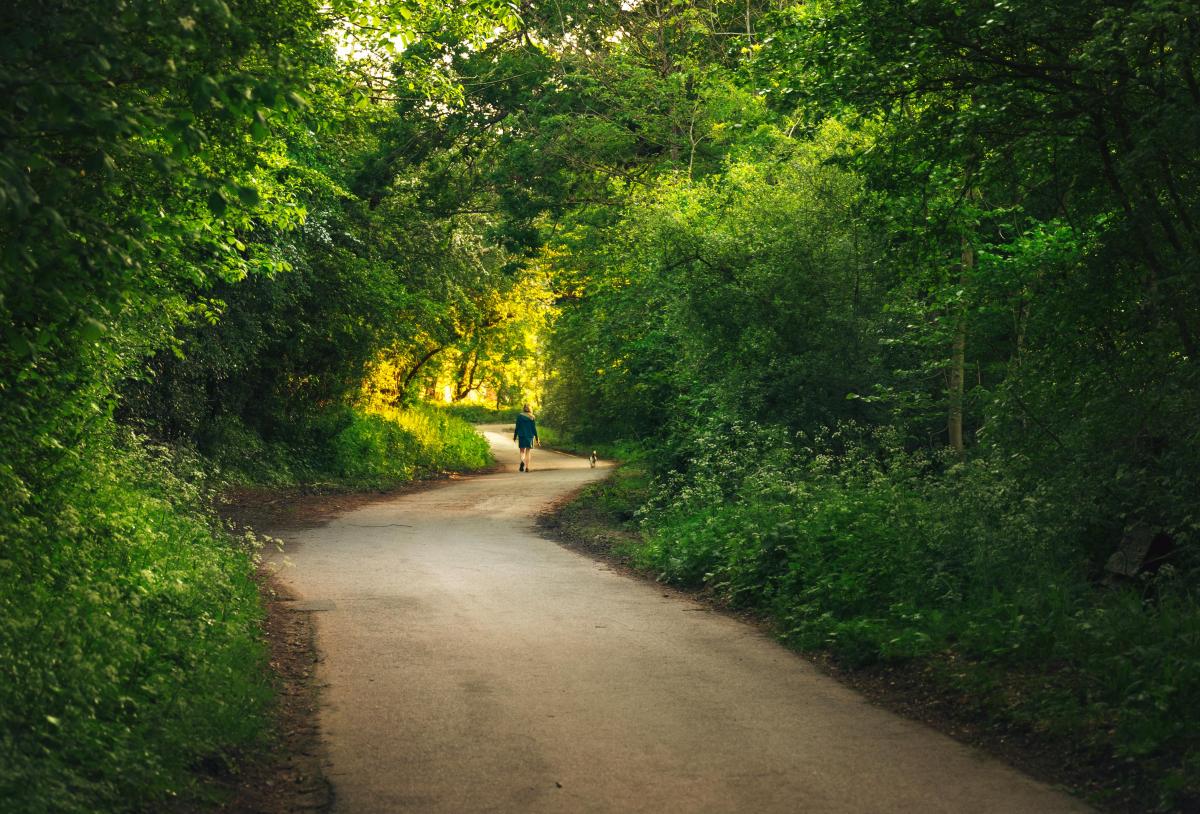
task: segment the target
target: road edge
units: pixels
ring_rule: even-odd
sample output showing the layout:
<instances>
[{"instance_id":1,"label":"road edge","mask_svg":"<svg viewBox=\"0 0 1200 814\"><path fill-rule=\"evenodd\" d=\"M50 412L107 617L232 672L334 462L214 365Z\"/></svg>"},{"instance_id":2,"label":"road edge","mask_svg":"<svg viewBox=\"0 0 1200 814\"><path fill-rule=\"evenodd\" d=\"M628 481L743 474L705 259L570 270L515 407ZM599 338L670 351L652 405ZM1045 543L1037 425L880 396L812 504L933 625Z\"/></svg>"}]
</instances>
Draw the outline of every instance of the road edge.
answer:
<instances>
[{"instance_id":1,"label":"road edge","mask_svg":"<svg viewBox=\"0 0 1200 814\"><path fill-rule=\"evenodd\" d=\"M974 748L1041 783L1066 793L1106 814L1160 814L1164 809L1145 803L1144 789L1129 785L1126 777L1114 778L1111 765L1103 765L1074 747L1072 742L1021 729L981 712L969 696L944 690L928 680L929 668L920 662L853 669L839 664L826 652L797 650L780 641L776 627L760 614L728 607L711 593L665 584L612 549L622 543L635 543L639 536L607 521L602 513L584 511L582 524L569 516L586 489L611 478L616 468L606 477L572 491L537 514L534 530L544 538L578 554L603 563L619 573L704 604L708 609L750 626L779 643L787 651L858 694L873 705L926 726L970 748ZM1200 808L1177 809L1177 814L1200 814Z\"/></svg>"}]
</instances>

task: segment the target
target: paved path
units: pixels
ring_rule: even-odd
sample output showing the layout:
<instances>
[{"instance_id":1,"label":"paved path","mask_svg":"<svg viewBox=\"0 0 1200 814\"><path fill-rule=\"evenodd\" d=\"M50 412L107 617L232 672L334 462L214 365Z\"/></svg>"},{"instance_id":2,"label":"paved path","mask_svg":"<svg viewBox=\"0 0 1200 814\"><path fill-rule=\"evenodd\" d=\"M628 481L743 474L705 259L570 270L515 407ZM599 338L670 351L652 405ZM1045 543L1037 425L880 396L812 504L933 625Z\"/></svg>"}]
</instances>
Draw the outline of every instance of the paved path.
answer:
<instances>
[{"instance_id":1,"label":"paved path","mask_svg":"<svg viewBox=\"0 0 1200 814\"><path fill-rule=\"evenodd\" d=\"M535 450L533 472L518 474L510 430L494 426L486 433L506 469L357 509L320 528L292 533L283 578L306 600L329 609L316 613L318 645L324 657L317 678L325 684L321 721L336 812L348 814L523 812L855 812L1082 812L1087 807L937 733L874 707L753 629L643 581L633 580L537 536L531 518L542 506L603 473L570 456Z\"/></svg>"}]
</instances>

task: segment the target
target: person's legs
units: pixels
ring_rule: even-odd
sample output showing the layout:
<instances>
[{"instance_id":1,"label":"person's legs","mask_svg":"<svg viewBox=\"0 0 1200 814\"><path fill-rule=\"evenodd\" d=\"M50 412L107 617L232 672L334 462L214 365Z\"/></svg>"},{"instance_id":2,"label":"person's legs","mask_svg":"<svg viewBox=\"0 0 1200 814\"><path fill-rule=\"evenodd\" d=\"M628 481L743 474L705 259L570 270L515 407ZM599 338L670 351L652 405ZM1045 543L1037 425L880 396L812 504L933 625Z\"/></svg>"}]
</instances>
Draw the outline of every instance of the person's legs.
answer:
<instances>
[{"instance_id":1,"label":"person's legs","mask_svg":"<svg viewBox=\"0 0 1200 814\"><path fill-rule=\"evenodd\" d=\"M532 450L532 446L525 449L525 471L530 471L530 466Z\"/></svg>"},{"instance_id":2,"label":"person's legs","mask_svg":"<svg viewBox=\"0 0 1200 814\"><path fill-rule=\"evenodd\" d=\"M519 447L520 457L520 471L526 471L528 467L527 463L528 459L529 447Z\"/></svg>"}]
</instances>

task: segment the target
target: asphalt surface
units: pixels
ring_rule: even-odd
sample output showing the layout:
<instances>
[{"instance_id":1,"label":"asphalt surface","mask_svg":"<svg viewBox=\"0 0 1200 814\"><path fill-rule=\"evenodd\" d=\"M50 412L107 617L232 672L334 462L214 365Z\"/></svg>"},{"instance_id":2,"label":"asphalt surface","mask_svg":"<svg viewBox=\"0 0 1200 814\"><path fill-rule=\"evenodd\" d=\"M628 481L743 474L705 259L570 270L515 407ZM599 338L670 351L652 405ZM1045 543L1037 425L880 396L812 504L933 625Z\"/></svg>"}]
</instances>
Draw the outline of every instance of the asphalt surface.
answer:
<instances>
[{"instance_id":1,"label":"asphalt surface","mask_svg":"<svg viewBox=\"0 0 1200 814\"><path fill-rule=\"evenodd\" d=\"M511 427L485 428L505 471L463 479L354 510L319 528L290 533L282 577L315 612L323 707L320 720L337 813L356 814L411 812L938 812L1083 812L1089 808L942 734L877 708L750 627L655 585L628 577L536 535L532 517L554 500L605 473L582 459L535 449L532 472L519 474Z\"/></svg>"}]
</instances>

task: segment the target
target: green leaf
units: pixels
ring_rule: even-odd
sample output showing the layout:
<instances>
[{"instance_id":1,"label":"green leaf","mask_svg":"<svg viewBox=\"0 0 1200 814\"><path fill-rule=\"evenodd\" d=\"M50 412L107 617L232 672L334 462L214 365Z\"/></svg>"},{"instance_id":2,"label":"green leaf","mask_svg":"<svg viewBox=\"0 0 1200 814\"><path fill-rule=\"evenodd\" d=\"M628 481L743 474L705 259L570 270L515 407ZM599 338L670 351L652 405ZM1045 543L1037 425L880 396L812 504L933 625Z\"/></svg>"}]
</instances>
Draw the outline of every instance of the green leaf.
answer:
<instances>
[{"instance_id":1,"label":"green leaf","mask_svg":"<svg viewBox=\"0 0 1200 814\"><path fill-rule=\"evenodd\" d=\"M97 342L108 329L104 324L93 318L86 318L82 326L80 332L81 338L86 342Z\"/></svg>"},{"instance_id":2,"label":"green leaf","mask_svg":"<svg viewBox=\"0 0 1200 814\"><path fill-rule=\"evenodd\" d=\"M89 171L97 173L110 174L116 170L116 164L112 157L102 150L99 150L91 156L86 165L86 167Z\"/></svg>"},{"instance_id":3,"label":"green leaf","mask_svg":"<svg viewBox=\"0 0 1200 814\"><path fill-rule=\"evenodd\" d=\"M238 197L242 204L249 207L253 207L258 205L260 201L260 196L257 190L251 186L237 186L235 189Z\"/></svg>"}]
</instances>

